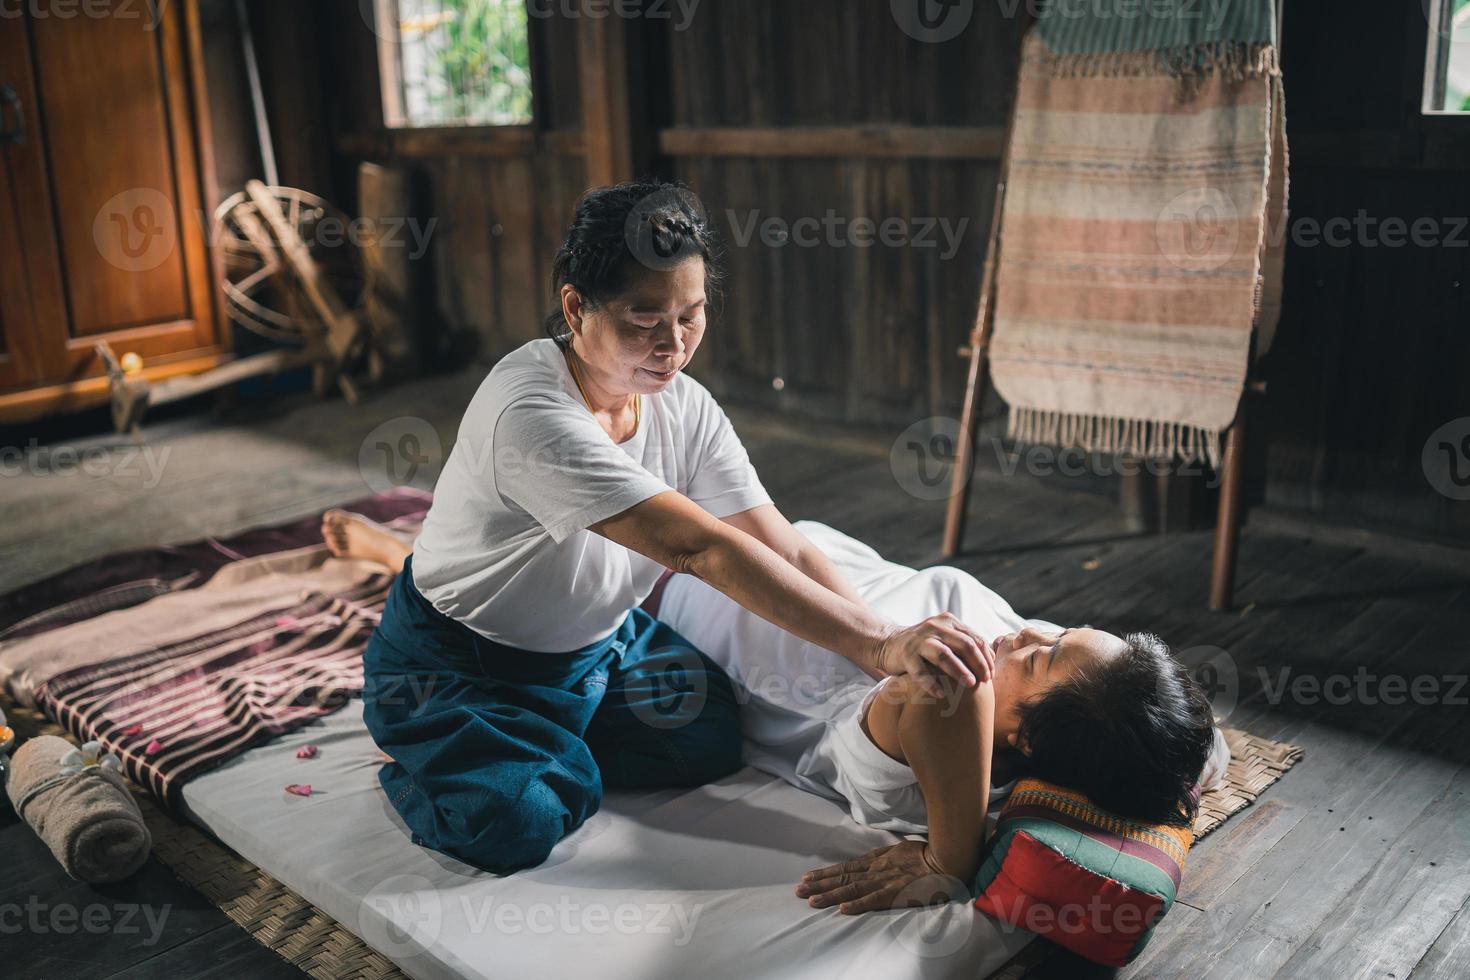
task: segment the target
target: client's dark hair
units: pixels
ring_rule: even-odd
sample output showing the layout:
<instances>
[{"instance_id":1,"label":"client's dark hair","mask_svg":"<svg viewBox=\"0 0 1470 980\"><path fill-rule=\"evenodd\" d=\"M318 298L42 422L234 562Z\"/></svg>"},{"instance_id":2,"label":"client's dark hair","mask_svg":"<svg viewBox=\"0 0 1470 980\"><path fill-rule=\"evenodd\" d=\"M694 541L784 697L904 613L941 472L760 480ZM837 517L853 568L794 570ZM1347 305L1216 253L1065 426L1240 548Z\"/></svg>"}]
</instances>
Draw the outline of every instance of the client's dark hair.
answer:
<instances>
[{"instance_id":1,"label":"client's dark hair","mask_svg":"<svg viewBox=\"0 0 1470 980\"><path fill-rule=\"evenodd\" d=\"M1162 640L1152 634L1130 633L1123 637L1129 648L1123 655L1096 666L1083 667L1064 682L1022 706L1018 737L1030 747L1027 769L1035 777L1084 793L1099 807L1134 820L1180 826L1191 823L1199 805L1195 787L1213 744L1213 719L1209 701Z\"/></svg>"},{"instance_id":2,"label":"client's dark hair","mask_svg":"<svg viewBox=\"0 0 1470 980\"><path fill-rule=\"evenodd\" d=\"M693 256L703 258L707 291L713 303L723 278L717 239L698 196L681 184L656 181L638 181L590 190L579 199L566 239L555 254L551 278L552 295L557 308L546 318L545 332L563 348L569 341L569 329L559 304L563 285L571 284L591 310L622 293L640 268L664 271Z\"/></svg>"}]
</instances>

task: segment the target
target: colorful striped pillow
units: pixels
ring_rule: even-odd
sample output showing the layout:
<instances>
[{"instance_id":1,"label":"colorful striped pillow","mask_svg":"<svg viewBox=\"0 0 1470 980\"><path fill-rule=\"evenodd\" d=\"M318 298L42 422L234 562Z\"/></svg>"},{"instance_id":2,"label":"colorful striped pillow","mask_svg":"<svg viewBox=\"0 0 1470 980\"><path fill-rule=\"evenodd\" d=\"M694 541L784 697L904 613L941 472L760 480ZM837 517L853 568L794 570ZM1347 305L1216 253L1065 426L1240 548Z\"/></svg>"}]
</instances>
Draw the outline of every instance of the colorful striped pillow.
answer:
<instances>
[{"instance_id":1,"label":"colorful striped pillow","mask_svg":"<svg viewBox=\"0 0 1470 980\"><path fill-rule=\"evenodd\" d=\"M1032 931L1092 961L1109 966L1123 966L1135 958L1146 945L1156 924L1173 904L1192 837L1189 828L1154 825L1122 819L1095 806L1083 795L1034 778L1019 781L1002 811L974 883L975 907L989 916Z\"/></svg>"}]
</instances>

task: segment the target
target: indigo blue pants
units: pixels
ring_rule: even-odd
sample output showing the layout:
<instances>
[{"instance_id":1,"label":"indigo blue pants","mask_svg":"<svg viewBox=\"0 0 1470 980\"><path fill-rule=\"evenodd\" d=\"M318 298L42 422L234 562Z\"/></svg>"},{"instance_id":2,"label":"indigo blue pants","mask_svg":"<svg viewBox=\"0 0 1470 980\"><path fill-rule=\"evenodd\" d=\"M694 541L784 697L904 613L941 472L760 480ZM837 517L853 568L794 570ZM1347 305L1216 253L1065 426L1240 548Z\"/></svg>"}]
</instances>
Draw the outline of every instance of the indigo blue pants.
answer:
<instances>
[{"instance_id":1,"label":"indigo blue pants","mask_svg":"<svg viewBox=\"0 0 1470 980\"><path fill-rule=\"evenodd\" d=\"M371 736L393 760L378 773L389 800L411 831L413 841L483 869L503 874L542 863L556 843L599 809L604 788L644 788L698 785L728 775L741 766L738 702L723 670L676 632L639 608L632 611L611 637L583 649L561 654L525 651L496 644L435 609L412 584L411 558L393 584L379 625L365 651L364 715Z\"/></svg>"}]
</instances>

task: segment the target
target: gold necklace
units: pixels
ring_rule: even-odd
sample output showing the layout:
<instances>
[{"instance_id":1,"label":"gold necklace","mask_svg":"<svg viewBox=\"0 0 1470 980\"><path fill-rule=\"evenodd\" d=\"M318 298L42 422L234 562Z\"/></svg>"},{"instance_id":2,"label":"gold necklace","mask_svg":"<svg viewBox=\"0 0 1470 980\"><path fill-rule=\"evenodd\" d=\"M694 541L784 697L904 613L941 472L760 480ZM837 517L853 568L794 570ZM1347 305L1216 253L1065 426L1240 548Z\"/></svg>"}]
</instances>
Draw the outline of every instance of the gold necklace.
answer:
<instances>
[{"instance_id":1,"label":"gold necklace","mask_svg":"<svg viewBox=\"0 0 1470 980\"><path fill-rule=\"evenodd\" d=\"M583 384L575 360L573 352L569 348L564 352L570 372L577 387L589 409L592 409L591 401ZM641 423L641 396L634 395L634 435L636 435Z\"/></svg>"}]
</instances>

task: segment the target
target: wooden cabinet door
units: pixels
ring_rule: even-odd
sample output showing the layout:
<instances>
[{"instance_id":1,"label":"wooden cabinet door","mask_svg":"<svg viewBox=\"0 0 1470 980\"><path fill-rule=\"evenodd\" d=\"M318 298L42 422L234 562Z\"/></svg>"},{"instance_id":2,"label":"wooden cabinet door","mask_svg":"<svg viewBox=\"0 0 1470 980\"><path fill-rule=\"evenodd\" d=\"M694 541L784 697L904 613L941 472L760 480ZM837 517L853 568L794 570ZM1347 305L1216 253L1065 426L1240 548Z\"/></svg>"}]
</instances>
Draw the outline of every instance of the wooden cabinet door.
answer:
<instances>
[{"instance_id":1,"label":"wooden cabinet door","mask_svg":"<svg viewBox=\"0 0 1470 980\"><path fill-rule=\"evenodd\" d=\"M42 322L54 320L56 310L64 306L54 254L53 228L34 219L35 195L46 193L45 162L36 119L36 95L25 22L18 17L0 17L0 87L8 97L0 114L0 128L8 134L0 148L0 347L0 387L28 386L62 370L55 343L46 343Z\"/></svg>"},{"instance_id":2,"label":"wooden cabinet door","mask_svg":"<svg viewBox=\"0 0 1470 980\"><path fill-rule=\"evenodd\" d=\"M196 16L193 1L153 5L124 0L109 3L93 0L68 18L35 14L0 19L0 75L10 76L25 102L28 137L23 145L6 147L13 218L20 230L19 257L0 239L7 283L21 265L31 288L29 323L17 316L16 335L34 343L36 364L0 384L73 381L103 373L92 346L106 339L119 354L132 350L154 364L217 346L219 338L207 237L208 223L199 154L202 100L191 84L187 19Z\"/></svg>"},{"instance_id":3,"label":"wooden cabinet door","mask_svg":"<svg viewBox=\"0 0 1470 980\"><path fill-rule=\"evenodd\" d=\"M5 147L0 147L0 388L33 384L39 377L41 365L33 314L31 292L22 259L21 229L16 218L14 182L11 177ZM0 78L0 87L6 83Z\"/></svg>"}]
</instances>

